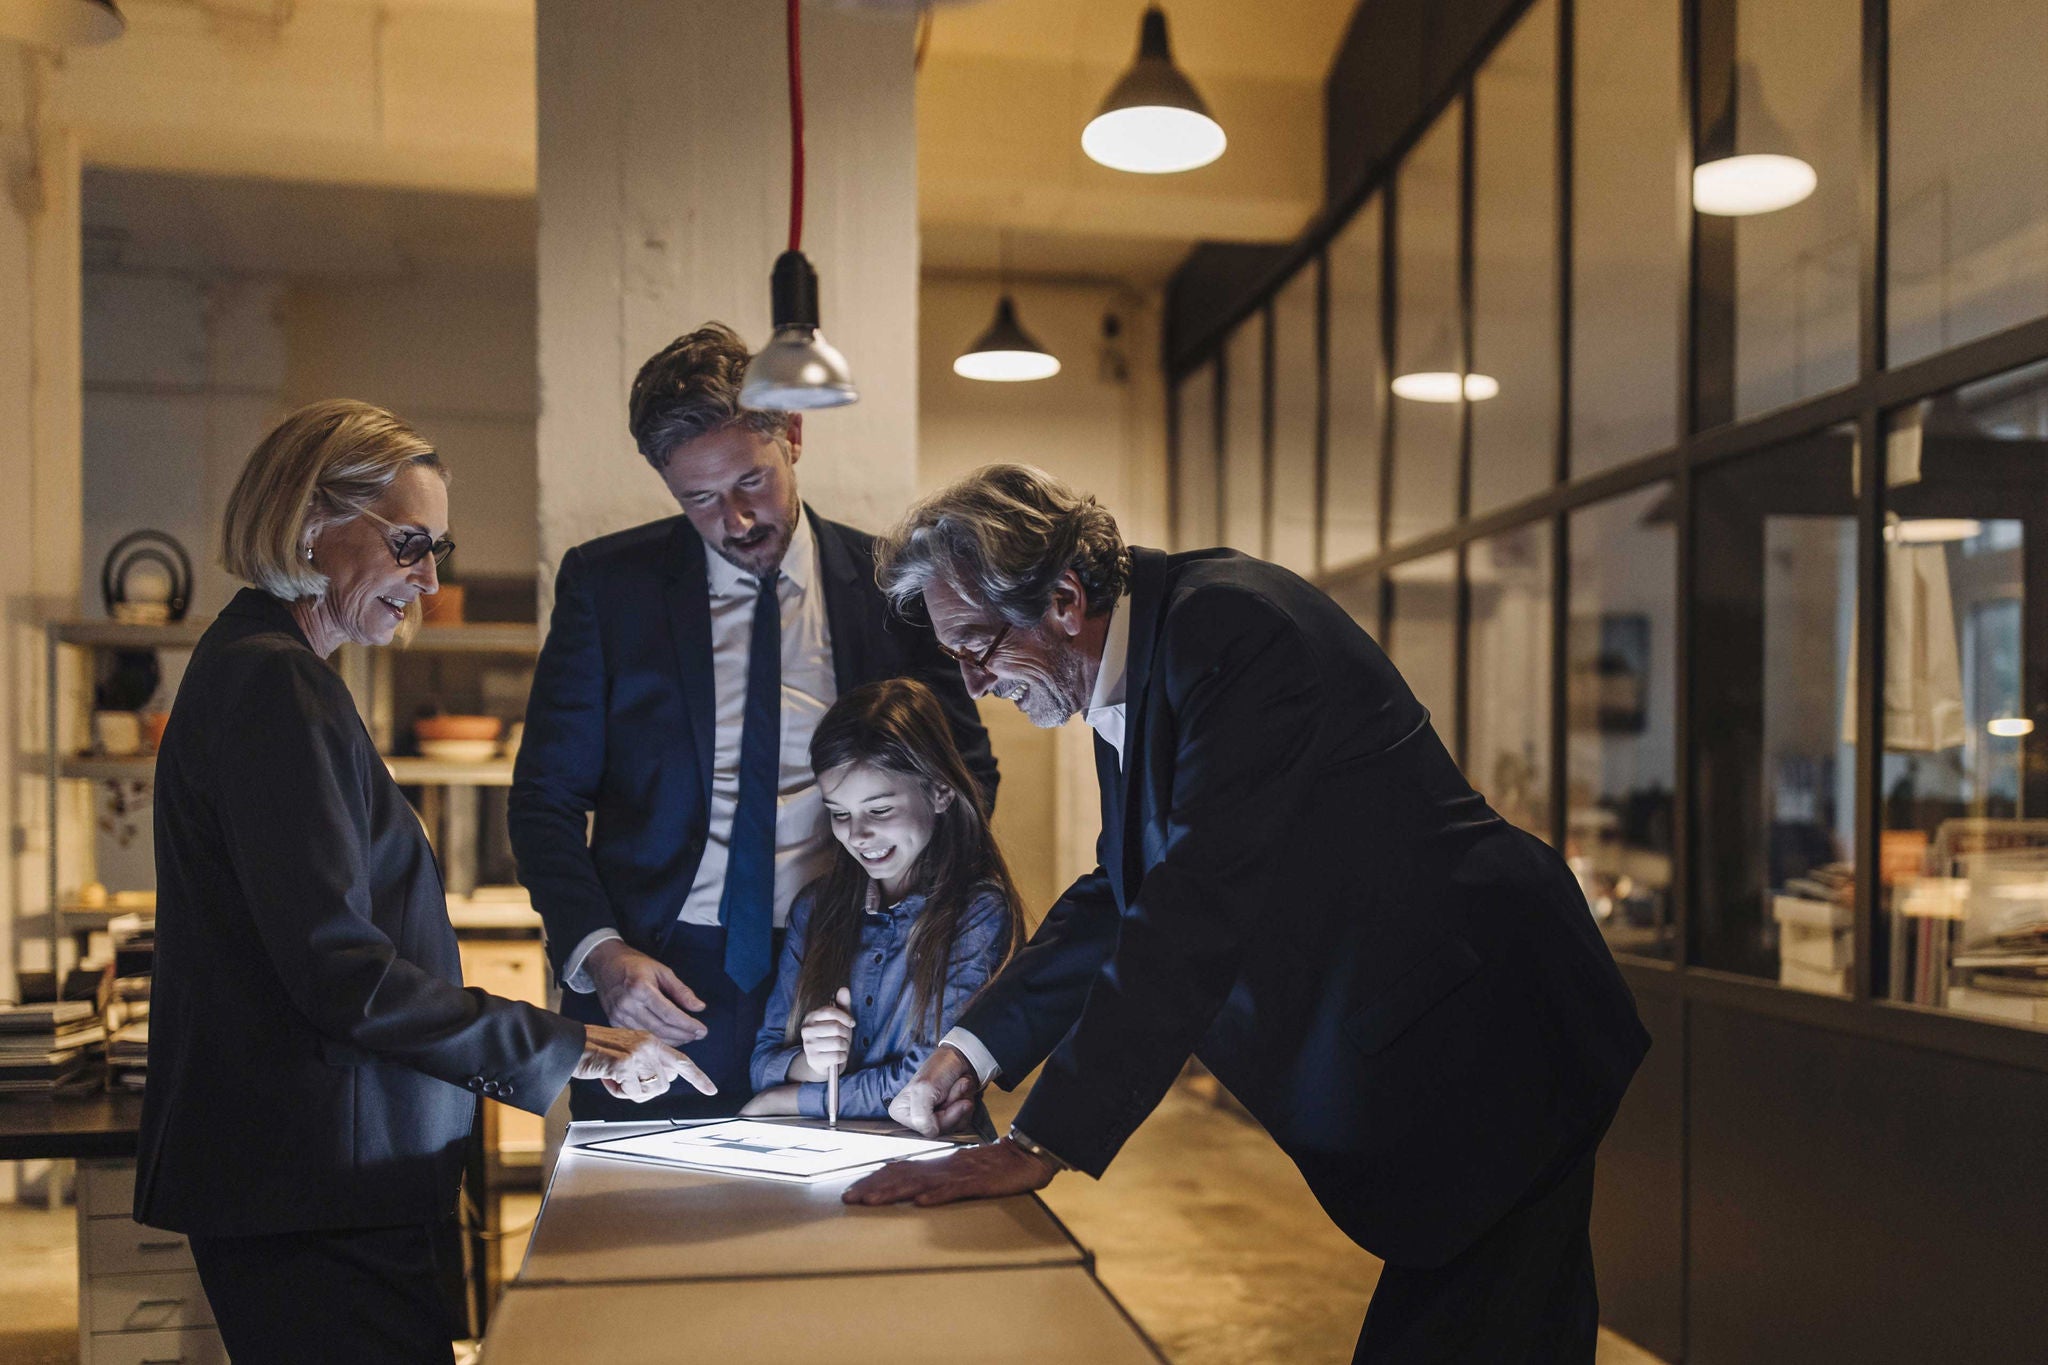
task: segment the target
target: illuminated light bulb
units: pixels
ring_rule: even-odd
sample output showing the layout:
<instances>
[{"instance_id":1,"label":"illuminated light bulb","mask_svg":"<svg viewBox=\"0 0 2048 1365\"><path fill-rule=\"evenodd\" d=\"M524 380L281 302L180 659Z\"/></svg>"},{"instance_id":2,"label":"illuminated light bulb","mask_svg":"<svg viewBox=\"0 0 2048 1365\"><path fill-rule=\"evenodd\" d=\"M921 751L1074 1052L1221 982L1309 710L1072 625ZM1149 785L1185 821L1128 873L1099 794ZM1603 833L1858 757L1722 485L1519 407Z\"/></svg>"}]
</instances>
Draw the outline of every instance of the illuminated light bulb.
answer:
<instances>
[{"instance_id":1,"label":"illuminated light bulb","mask_svg":"<svg viewBox=\"0 0 2048 1365\"><path fill-rule=\"evenodd\" d=\"M1987 722L1986 728L1989 734L1996 737L2011 738L2023 737L2032 733L2035 727L2031 719L2020 717L2003 717L1993 719Z\"/></svg>"},{"instance_id":2,"label":"illuminated light bulb","mask_svg":"<svg viewBox=\"0 0 2048 1365\"><path fill-rule=\"evenodd\" d=\"M1082 149L1094 161L1116 170L1144 174L1171 174L1195 169L1219 159L1226 147L1227 137L1218 123L1201 111L1164 106L1142 106L1099 113L1083 130Z\"/></svg>"},{"instance_id":3,"label":"illuminated light bulb","mask_svg":"<svg viewBox=\"0 0 2048 1365\"><path fill-rule=\"evenodd\" d=\"M1803 201L1815 191L1818 177L1812 166L1799 158L1777 154L1748 154L1723 158L1695 167L1693 181L1693 206L1703 214L1728 217L1750 216L1781 210Z\"/></svg>"},{"instance_id":4,"label":"illuminated light bulb","mask_svg":"<svg viewBox=\"0 0 2048 1365\"><path fill-rule=\"evenodd\" d=\"M1483 401L1498 396L1500 386L1497 380L1485 374L1473 373L1462 376L1451 371L1425 371L1406 374L1394 378L1391 387L1396 396L1413 401L1445 404L1458 402L1461 396L1470 401Z\"/></svg>"},{"instance_id":5,"label":"illuminated light bulb","mask_svg":"<svg viewBox=\"0 0 2048 1365\"><path fill-rule=\"evenodd\" d=\"M1061 366L1057 358L1046 353L1027 351L978 351L961 355L953 363L954 372L963 378L993 382L1022 382L1049 378L1059 373Z\"/></svg>"}]
</instances>

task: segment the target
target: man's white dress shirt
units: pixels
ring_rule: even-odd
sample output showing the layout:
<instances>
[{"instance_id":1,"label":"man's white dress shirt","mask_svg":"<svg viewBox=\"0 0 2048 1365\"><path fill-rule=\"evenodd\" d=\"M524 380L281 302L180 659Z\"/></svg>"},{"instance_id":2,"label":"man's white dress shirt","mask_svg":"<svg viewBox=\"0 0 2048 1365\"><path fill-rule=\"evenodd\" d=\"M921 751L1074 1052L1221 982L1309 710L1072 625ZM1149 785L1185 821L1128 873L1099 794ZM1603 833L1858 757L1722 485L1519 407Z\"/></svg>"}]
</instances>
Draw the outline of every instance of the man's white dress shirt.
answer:
<instances>
[{"instance_id":1,"label":"man's white dress shirt","mask_svg":"<svg viewBox=\"0 0 2048 1365\"><path fill-rule=\"evenodd\" d=\"M817 547L807 514L799 512L775 588L781 605L780 787L777 806L774 925L784 926L794 896L829 866L831 835L809 758L809 745L820 718L838 697ZM739 788L740 751L752 620L761 582L705 545L714 690L713 765L706 845L692 887L677 911L681 923L717 925ZM609 927L587 934L567 959L563 980L568 989L589 993L596 989L583 964L598 943L622 937Z\"/></svg>"},{"instance_id":2,"label":"man's white dress shirt","mask_svg":"<svg viewBox=\"0 0 2048 1365\"><path fill-rule=\"evenodd\" d=\"M1112 609L1101 661L1090 700L1082 713L1085 721L1115 751L1120 771L1125 759L1126 733L1125 729L1129 636L1130 629L1125 597ZM942 1044L953 1046L971 1062L981 1085L987 1085L1000 1068L992 1055L974 1034L956 1026L941 1039Z\"/></svg>"}]
</instances>

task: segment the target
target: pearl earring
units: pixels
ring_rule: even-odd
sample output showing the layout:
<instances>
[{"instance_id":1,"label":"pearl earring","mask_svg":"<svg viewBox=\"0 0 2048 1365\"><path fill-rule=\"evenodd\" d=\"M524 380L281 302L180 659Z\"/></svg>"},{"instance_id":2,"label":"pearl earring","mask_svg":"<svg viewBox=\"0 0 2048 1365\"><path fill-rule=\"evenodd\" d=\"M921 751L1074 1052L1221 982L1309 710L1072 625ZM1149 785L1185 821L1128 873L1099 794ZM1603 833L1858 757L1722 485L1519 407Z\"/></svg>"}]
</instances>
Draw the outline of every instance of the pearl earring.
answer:
<instances>
[{"instance_id":1,"label":"pearl earring","mask_svg":"<svg viewBox=\"0 0 2048 1365\"><path fill-rule=\"evenodd\" d=\"M305 557L308 563L312 563L314 556L314 551L313 546L309 543L305 549Z\"/></svg>"}]
</instances>

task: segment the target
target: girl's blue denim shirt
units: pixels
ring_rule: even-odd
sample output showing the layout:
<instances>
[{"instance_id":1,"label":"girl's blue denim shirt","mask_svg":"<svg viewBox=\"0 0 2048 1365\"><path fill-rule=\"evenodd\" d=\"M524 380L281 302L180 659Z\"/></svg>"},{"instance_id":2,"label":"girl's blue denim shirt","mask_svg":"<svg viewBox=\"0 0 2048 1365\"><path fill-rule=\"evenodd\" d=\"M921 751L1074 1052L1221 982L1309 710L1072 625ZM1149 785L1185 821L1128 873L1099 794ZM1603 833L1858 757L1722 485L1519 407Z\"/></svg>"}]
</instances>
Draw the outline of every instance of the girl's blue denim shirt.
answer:
<instances>
[{"instance_id":1,"label":"girl's blue denim shirt","mask_svg":"<svg viewBox=\"0 0 2048 1365\"><path fill-rule=\"evenodd\" d=\"M889 907L863 914L850 986L856 1024L849 1062L839 1081L841 1117L887 1119L889 1102L910 1080L997 965L1005 946L1008 911L999 893L982 890L969 906L951 955L938 1025L927 1042L918 1035L908 977L908 949L911 929L926 900L916 893ZM813 899L808 889L793 903L772 992L752 1055L750 1073L756 1091L787 1083L790 1064L802 1053L801 1043L787 1041L786 1030L797 989ZM799 1086L799 1110L805 1116L825 1118L827 1085L814 1081Z\"/></svg>"}]
</instances>

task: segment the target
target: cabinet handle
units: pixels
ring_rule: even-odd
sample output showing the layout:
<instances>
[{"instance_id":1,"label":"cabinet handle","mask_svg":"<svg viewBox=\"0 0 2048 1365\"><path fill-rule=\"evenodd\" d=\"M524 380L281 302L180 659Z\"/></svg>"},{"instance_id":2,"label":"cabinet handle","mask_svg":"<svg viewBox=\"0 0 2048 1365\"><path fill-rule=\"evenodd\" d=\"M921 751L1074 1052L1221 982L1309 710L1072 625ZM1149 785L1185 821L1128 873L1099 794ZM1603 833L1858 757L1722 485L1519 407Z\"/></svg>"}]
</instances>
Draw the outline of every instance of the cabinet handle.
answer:
<instances>
[{"instance_id":1,"label":"cabinet handle","mask_svg":"<svg viewBox=\"0 0 2048 1365\"><path fill-rule=\"evenodd\" d=\"M146 1299L139 1301L136 1307L136 1311L150 1308L173 1307L180 1306L187 1301L182 1297L175 1298L164 1298Z\"/></svg>"},{"instance_id":2,"label":"cabinet handle","mask_svg":"<svg viewBox=\"0 0 2048 1365\"><path fill-rule=\"evenodd\" d=\"M184 1358L182 1354L175 1357L149 1357L141 1361L138 1365L183 1365Z\"/></svg>"},{"instance_id":3,"label":"cabinet handle","mask_svg":"<svg viewBox=\"0 0 2048 1365\"><path fill-rule=\"evenodd\" d=\"M174 1251L182 1248L185 1244L183 1238L165 1241L143 1241L138 1244L138 1250L145 1252L157 1252Z\"/></svg>"}]
</instances>

